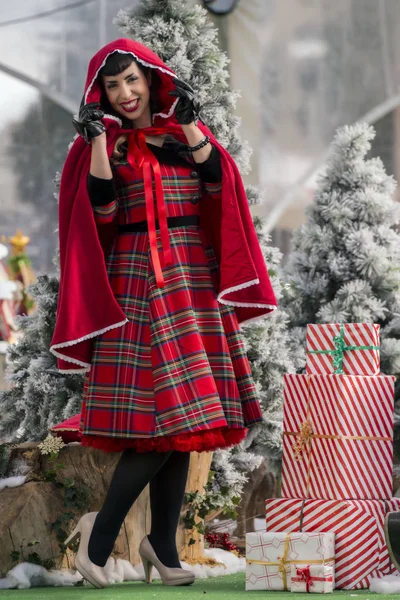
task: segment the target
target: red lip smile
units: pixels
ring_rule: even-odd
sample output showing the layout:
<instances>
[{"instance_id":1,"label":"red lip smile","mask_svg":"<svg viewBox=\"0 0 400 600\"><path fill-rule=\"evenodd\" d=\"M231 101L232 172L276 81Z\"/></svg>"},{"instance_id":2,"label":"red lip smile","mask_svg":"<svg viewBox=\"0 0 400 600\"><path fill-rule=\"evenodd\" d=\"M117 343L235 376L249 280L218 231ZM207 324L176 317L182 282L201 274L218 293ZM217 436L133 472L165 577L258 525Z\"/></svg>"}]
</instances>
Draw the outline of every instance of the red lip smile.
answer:
<instances>
[{"instance_id":1,"label":"red lip smile","mask_svg":"<svg viewBox=\"0 0 400 600\"><path fill-rule=\"evenodd\" d=\"M140 101L140 99L138 98L136 99L126 103L121 103L121 107L122 107L124 111L128 112L132 112L136 111L139 105ZM128 107L133 103L134 103L132 107Z\"/></svg>"}]
</instances>

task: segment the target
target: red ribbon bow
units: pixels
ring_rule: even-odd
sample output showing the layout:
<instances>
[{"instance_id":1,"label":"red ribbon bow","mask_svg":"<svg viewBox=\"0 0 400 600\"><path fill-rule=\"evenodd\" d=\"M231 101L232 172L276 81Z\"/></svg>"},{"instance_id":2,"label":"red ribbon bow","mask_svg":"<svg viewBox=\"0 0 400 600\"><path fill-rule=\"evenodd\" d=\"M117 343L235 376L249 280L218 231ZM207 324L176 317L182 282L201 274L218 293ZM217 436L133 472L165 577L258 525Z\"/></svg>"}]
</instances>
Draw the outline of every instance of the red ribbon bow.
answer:
<instances>
[{"instance_id":1,"label":"red ribbon bow","mask_svg":"<svg viewBox=\"0 0 400 600\"><path fill-rule=\"evenodd\" d=\"M313 584L312 577L310 571L310 567L309 565L303 568L297 568L296 573L300 580L306 582L306 591L307 593L311 590L309 589Z\"/></svg>"},{"instance_id":2,"label":"red ribbon bow","mask_svg":"<svg viewBox=\"0 0 400 600\"><path fill-rule=\"evenodd\" d=\"M160 288L164 288L164 280L161 268L172 263L172 256L169 238L166 212L160 167L158 160L148 147L145 138L145 132L154 136L161 135L166 133L166 129L152 127L145 129L129 130L128 135L128 145L127 162L135 169L141 169L143 173L147 220L151 254L153 262L157 286ZM158 251L155 224L154 200L153 193L153 177L154 177L157 211L160 227L163 254L162 267Z\"/></svg>"}]
</instances>

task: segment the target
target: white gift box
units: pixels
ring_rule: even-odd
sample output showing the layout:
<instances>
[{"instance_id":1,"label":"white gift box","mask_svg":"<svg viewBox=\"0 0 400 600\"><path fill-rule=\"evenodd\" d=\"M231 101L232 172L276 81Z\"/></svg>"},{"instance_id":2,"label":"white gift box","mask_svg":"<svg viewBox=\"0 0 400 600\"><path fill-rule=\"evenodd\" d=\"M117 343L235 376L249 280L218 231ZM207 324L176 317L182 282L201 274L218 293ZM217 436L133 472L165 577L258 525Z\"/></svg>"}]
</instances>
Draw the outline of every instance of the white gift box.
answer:
<instances>
[{"instance_id":1,"label":"white gift box","mask_svg":"<svg viewBox=\"0 0 400 600\"><path fill-rule=\"evenodd\" d=\"M335 533L331 532L326 533L314 532L267 532L251 532L246 534L246 591L255 590L291 590L291 565L303 566L314 565L334 565L335 549Z\"/></svg>"},{"instance_id":2,"label":"white gift box","mask_svg":"<svg viewBox=\"0 0 400 600\"><path fill-rule=\"evenodd\" d=\"M334 580L334 566L326 564L324 565L300 565L296 564L291 566L291 591L294 592L319 593L329 593L333 591L335 583Z\"/></svg>"}]
</instances>

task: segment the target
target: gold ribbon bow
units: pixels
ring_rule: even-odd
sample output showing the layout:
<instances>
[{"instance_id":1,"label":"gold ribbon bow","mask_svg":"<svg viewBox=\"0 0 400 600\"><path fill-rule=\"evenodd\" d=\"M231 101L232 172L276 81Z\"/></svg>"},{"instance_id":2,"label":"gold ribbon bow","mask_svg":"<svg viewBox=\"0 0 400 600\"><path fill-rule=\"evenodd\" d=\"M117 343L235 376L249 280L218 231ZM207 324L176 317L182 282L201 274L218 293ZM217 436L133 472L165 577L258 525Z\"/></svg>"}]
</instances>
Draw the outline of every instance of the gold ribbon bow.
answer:
<instances>
[{"instance_id":1,"label":"gold ribbon bow","mask_svg":"<svg viewBox=\"0 0 400 600\"><path fill-rule=\"evenodd\" d=\"M300 429L298 440L292 445L294 452L294 456L295 460L301 460L302 458L301 454L306 445L310 443L313 435L313 430L312 425L310 420L306 420L305 422L301 424Z\"/></svg>"}]
</instances>

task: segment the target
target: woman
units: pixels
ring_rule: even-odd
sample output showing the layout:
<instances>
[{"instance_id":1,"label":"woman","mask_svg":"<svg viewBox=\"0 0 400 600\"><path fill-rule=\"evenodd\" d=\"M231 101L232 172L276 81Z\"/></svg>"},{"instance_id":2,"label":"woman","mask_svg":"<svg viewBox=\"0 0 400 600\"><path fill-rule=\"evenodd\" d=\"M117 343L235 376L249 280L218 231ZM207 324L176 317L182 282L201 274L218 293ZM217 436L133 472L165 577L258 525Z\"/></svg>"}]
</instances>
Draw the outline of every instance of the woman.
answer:
<instances>
[{"instance_id":1,"label":"woman","mask_svg":"<svg viewBox=\"0 0 400 600\"><path fill-rule=\"evenodd\" d=\"M127 512L149 481L152 522L150 534L142 540L139 550L148 583L151 579L151 565L155 565L166 585L193 584L194 574L180 567L175 538L188 472L190 451L209 451L234 445L244 439L248 427L262 420L262 413L238 323L261 317L277 307L237 167L232 158L197 117L194 91L174 74L157 55L138 42L122 38L103 47L90 62L80 114L74 123L79 135L71 147L62 174L59 205L60 285L56 326L50 350L57 356L60 372L85 372L80 432L80 443L107 451L123 451L101 512L84 514L66 544L80 531L81 539L75 563L84 577L98 588L108 585L103 570Z\"/></svg>"}]
</instances>

